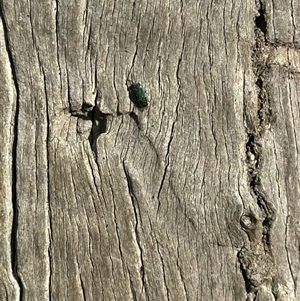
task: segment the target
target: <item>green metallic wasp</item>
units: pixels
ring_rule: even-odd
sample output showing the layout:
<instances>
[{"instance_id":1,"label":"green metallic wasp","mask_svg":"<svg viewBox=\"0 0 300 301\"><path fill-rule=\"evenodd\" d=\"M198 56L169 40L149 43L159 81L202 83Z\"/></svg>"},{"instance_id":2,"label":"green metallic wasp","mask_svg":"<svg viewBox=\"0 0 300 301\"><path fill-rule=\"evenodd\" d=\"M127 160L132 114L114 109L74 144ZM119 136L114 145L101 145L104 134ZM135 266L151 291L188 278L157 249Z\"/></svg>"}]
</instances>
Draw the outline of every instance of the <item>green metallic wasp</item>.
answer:
<instances>
[{"instance_id":1,"label":"green metallic wasp","mask_svg":"<svg viewBox=\"0 0 300 301\"><path fill-rule=\"evenodd\" d=\"M148 105L148 101L145 95L145 92L141 86L140 83L133 83L129 86L128 90L129 92L129 96L131 100L135 105L136 107L140 108L144 108Z\"/></svg>"}]
</instances>

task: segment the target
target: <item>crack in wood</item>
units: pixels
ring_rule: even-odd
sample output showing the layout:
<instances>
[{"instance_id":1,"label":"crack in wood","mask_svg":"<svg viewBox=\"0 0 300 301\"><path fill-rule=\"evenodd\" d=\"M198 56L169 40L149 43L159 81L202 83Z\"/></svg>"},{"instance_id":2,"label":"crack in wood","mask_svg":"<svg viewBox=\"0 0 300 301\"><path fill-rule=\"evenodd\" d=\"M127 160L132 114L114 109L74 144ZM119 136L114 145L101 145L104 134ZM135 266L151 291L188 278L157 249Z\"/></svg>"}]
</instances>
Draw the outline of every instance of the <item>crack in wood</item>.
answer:
<instances>
[{"instance_id":1,"label":"crack in wood","mask_svg":"<svg viewBox=\"0 0 300 301\"><path fill-rule=\"evenodd\" d=\"M96 156L97 152L96 143L99 136L107 131L107 116L111 115L109 114L105 114L100 111L97 105L95 105L92 111L91 119L93 123L88 139L92 150Z\"/></svg>"},{"instance_id":2,"label":"crack in wood","mask_svg":"<svg viewBox=\"0 0 300 301\"><path fill-rule=\"evenodd\" d=\"M240 219L240 223L244 231L248 234L249 246L244 246L238 253L238 258L245 283L247 294L247 301L272 300L276 300L273 287L273 280L276 273L276 266L273 254L272 255L271 232L273 223L276 217L276 211L272 202L262 187L261 171L262 167L263 140L265 131L269 128L272 121L272 111L269 101L269 97L265 83L265 79L269 68L268 61L270 48L267 42L267 30L268 26L265 16L265 7L261 0L258 3L258 15L255 20L255 31L256 43L253 49L253 70L257 78L256 83L258 90L257 122L255 127L248 125L248 140L246 143L246 156L247 160L249 184L251 192L255 199L260 212L249 212L244 214Z\"/></svg>"},{"instance_id":3,"label":"crack in wood","mask_svg":"<svg viewBox=\"0 0 300 301\"><path fill-rule=\"evenodd\" d=\"M256 27L260 29L263 33L265 36L267 33L267 23L265 17L265 9L264 5L261 0L260 0L258 4L259 5L258 14L258 15L255 20Z\"/></svg>"},{"instance_id":4,"label":"crack in wood","mask_svg":"<svg viewBox=\"0 0 300 301\"><path fill-rule=\"evenodd\" d=\"M24 286L21 278L18 273L18 238L17 236L19 220L18 213L17 188L17 152L18 134L19 112L19 95L20 95L16 72L16 68L14 63L13 56L9 42L8 36L9 32L3 13L3 5L1 1L0 6L0 18L2 22L3 29L5 42L5 46L11 69L12 77L15 88L16 94L16 103L14 121L14 128L12 152L12 173L11 177L12 185L12 204L13 212L11 234L11 239L10 243L11 247L11 262L12 274L19 286L20 293L19 294L19 299L22 300L24 293Z\"/></svg>"}]
</instances>

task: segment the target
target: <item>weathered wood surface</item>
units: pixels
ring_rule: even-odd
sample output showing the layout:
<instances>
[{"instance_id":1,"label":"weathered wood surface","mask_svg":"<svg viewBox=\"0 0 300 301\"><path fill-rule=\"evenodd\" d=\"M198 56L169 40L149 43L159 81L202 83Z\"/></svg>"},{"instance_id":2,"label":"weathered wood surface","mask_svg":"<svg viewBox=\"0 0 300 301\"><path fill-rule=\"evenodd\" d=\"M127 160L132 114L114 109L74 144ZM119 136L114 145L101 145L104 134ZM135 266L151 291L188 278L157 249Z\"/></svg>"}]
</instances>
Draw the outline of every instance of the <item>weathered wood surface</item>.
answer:
<instances>
[{"instance_id":1,"label":"weathered wood surface","mask_svg":"<svg viewBox=\"0 0 300 301\"><path fill-rule=\"evenodd\" d=\"M299 39L300 5L295 1L170 1L40 1L2 0L1 5L0 46L1 79L0 88L2 125L1 129L0 202L0 300L7 300L230 300L283 301L300 300L299 285L300 220L299 149L300 121L299 110L300 62ZM130 100L126 86L131 82L141 82L151 103L141 111Z\"/></svg>"}]
</instances>

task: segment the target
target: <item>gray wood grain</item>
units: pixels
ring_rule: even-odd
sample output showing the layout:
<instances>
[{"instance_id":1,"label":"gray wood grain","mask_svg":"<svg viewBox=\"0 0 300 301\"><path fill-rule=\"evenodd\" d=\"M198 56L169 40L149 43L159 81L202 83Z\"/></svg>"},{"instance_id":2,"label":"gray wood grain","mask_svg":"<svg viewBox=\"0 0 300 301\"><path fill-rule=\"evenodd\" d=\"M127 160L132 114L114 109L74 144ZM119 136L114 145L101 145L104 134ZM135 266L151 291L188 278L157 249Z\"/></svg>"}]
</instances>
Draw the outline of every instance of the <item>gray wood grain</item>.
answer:
<instances>
[{"instance_id":1,"label":"gray wood grain","mask_svg":"<svg viewBox=\"0 0 300 301\"><path fill-rule=\"evenodd\" d=\"M28 2L3 0L0 5L0 92L2 113L0 183L0 238L0 300L202 300L295 301L299 299L299 171L298 136L300 131L299 100L299 6L296 2L268 1L173 1L169 2L149 1L34 1ZM138 81L145 90L150 105L143 109L135 107L129 96L128 85Z\"/></svg>"}]
</instances>

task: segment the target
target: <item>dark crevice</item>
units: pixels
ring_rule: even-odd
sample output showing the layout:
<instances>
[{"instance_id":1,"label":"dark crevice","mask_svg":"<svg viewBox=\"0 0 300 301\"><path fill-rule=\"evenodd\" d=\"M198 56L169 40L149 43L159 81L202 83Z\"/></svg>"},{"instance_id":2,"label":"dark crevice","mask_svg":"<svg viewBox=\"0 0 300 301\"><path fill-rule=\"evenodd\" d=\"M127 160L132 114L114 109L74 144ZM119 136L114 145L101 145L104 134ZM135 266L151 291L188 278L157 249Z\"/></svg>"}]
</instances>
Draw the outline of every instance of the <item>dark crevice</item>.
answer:
<instances>
[{"instance_id":1,"label":"dark crevice","mask_svg":"<svg viewBox=\"0 0 300 301\"><path fill-rule=\"evenodd\" d=\"M89 137L89 140L92 151L96 154L96 145L97 139L99 136L107 131L107 116L111 115L109 114L105 114L100 111L97 105L95 105L93 109L90 113L89 117L93 122Z\"/></svg>"},{"instance_id":2,"label":"dark crevice","mask_svg":"<svg viewBox=\"0 0 300 301\"><path fill-rule=\"evenodd\" d=\"M264 138L262 134L258 135L252 133L248 135L248 140L246 144L246 154L248 170L249 184L251 192L262 214L256 215L256 213L248 211L241 218L240 222L243 229L247 234L250 243L247 247L243 247L238 254L238 258L243 277L245 282L245 286L248 296L247 300L256 300L257 291L260 291L260 286L266 283L269 279L273 279L276 269L271 247L271 234L272 226L276 216L276 212L271 200L263 189L261 182L262 154L262 145L259 141ZM257 279L261 279L261 281L257 281ZM260 294L265 294L261 292Z\"/></svg>"},{"instance_id":3,"label":"dark crevice","mask_svg":"<svg viewBox=\"0 0 300 301\"><path fill-rule=\"evenodd\" d=\"M52 274L51 250L51 244L53 240L52 237L52 228L53 230L52 221L52 216L51 199L50 195L51 191L51 186L50 188L51 183L50 174L50 151L51 153L49 141L50 137L50 127L49 106L49 101L47 91L47 83L46 76L44 70L42 66L44 85L44 90L46 102L46 112L47 126L46 143L46 147L47 169L47 200L49 224L49 244L48 248L49 264L49 292L53 291L52 290L52 282L51 278ZM51 301L51 294L49 294L49 301Z\"/></svg>"},{"instance_id":4,"label":"dark crevice","mask_svg":"<svg viewBox=\"0 0 300 301\"><path fill-rule=\"evenodd\" d=\"M134 112L130 112L129 116L133 119L139 129L141 129L141 125L138 117Z\"/></svg>"},{"instance_id":5,"label":"dark crevice","mask_svg":"<svg viewBox=\"0 0 300 301\"><path fill-rule=\"evenodd\" d=\"M93 113L95 106L91 104L83 103L80 109L78 110L76 110L70 111L71 115L76 117L81 118L88 120L92 118L93 117Z\"/></svg>"},{"instance_id":6,"label":"dark crevice","mask_svg":"<svg viewBox=\"0 0 300 301\"><path fill-rule=\"evenodd\" d=\"M267 23L265 17L265 9L263 4L262 1L259 1L259 5L258 14L259 14L255 19L255 23L256 27L260 29L263 33L265 36L267 32Z\"/></svg>"},{"instance_id":7,"label":"dark crevice","mask_svg":"<svg viewBox=\"0 0 300 301\"><path fill-rule=\"evenodd\" d=\"M19 285L20 293L20 300L23 300L23 295L24 289L22 281L18 274L18 229L19 213L18 209L17 188L17 153L19 117L19 95L20 95L15 66L12 54L8 37L8 30L4 14L3 2L0 2L0 17L2 21L4 34L5 44L7 54L9 59L12 75L13 80L16 91L16 103L14 121L14 127L12 151L12 201L13 213L11 235L11 256L12 272L15 278Z\"/></svg>"},{"instance_id":8,"label":"dark crevice","mask_svg":"<svg viewBox=\"0 0 300 301\"><path fill-rule=\"evenodd\" d=\"M79 111L75 111L71 112L71 115L80 119L85 120L93 120L94 113L94 109L91 109L93 110L87 112Z\"/></svg>"},{"instance_id":9,"label":"dark crevice","mask_svg":"<svg viewBox=\"0 0 300 301\"><path fill-rule=\"evenodd\" d=\"M254 134L248 134L248 140L246 144L246 152L248 167L249 183L252 190L254 190L256 185L258 185L261 183L260 174L260 160L262 148L261 144L257 141L257 139Z\"/></svg>"},{"instance_id":10,"label":"dark crevice","mask_svg":"<svg viewBox=\"0 0 300 301\"><path fill-rule=\"evenodd\" d=\"M94 109L94 105L87 103L83 103L81 109L82 112L86 112L87 114L93 110Z\"/></svg>"},{"instance_id":11,"label":"dark crevice","mask_svg":"<svg viewBox=\"0 0 300 301\"><path fill-rule=\"evenodd\" d=\"M272 226L276 216L276 211L268 195L263 189L261 182L262 154L262 146L259 141L264 138L262 135L248 134L248 140L246 144L246 154L248 170L249 184L252 193L262 214L257 216L251 212L245 213L241 218L240 222L243 229L247 234L250 244L248 247L243 247L238 254L238 259L241 265L240 267L245 281L245 285L249 300L255 300L257 292L260 291L260 286L266 283L269 279L273 279L275 272L275 265L271 247L271 234ZM258 277L261 281L257 282Z\"/></svg>"},{"instance_id":12,"label":"dark crevice","mask_svg":"<svg viewBox=\"0 0 300 301\"><path fill-rule=\"evenodd\" d=\"M274 220L275 222L276 216L276 211L274 206L270 199L267 195L265 191L263 191L260 185L256 185L254 189L254 193L255 193L257 199L257 203L263 213L263 219L262 223L263 229L262 242L264 247L264 251L269 254L272 255L271 244L271 231Z\"/></svg>"},{"instance_id":13,"label":"dark crevice","mask_svg":"<svg viewBox=\"0 0 300 301\"><path fill-rule=\"evenodd\" d=\"M256 78L255 83L257 87L257 109L255 121L247 126L248 138L246 144L246 162L248 169L248 177L250 192L260 212L252 211L251 207L247 208L240 221L243 230L247 233L249 242L238 252L238 258L242 274L244 279L247 296L247 300L253 301L259 298L266 298L271 293L276 298L269 280L272 282L276 273L276 268L274 259L271 248L272 226L276 216L276 212L271 199L263 188L262 182L263 150L264 133L275 120L270 105L268 90L268 72L269 68L267 59L269 55L269 46L266 40L267 30L266 13L263 1L259 0L258 7L258 14L255 19L255 44L252 57L253 63L253 71ZM263 285L268 288L268 293L261 289L262 284Z\"/></svg>"},{"instance_id":14,"label":"dark crevice","mask_svg":"<svg viewBox=\"0 0 300 301\"><path fill-rule=\"evenodd\" d=\"M13 217L12 223L11 240L11 258L12 268L13 274L19 285L20 289L20 300L24 299L23 298L23 285L21 280L18 274L18 233L19 215L17 195L17 146L18 124L18 120L19 106L17 103L15 119L14 134L14 138L12 152L12 195Z\"/></svg>"},{"instance_id":15,"label":"dark crevice","mask_svg":"<svg viewBox=\"0 0 300 301\"><path fill-rule=\"evenodd\" d=\"M256 82L257 87L261 90L263 86L263 82L262 78L258 78Z\"/></svg>"},{"instance_id":16,"label":"dark crevice","mask_svg":"<svg viewBox=\"0 0 300 301\"><path fill-rule=\"evenodd\" d=\"M80 275L81 290L82 288L83 300L86 301L87 299L85 289L84 283L82 277L80 273L79 277Z\"/></svg>"}]
</instances>

